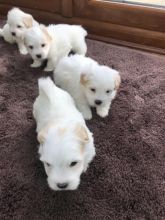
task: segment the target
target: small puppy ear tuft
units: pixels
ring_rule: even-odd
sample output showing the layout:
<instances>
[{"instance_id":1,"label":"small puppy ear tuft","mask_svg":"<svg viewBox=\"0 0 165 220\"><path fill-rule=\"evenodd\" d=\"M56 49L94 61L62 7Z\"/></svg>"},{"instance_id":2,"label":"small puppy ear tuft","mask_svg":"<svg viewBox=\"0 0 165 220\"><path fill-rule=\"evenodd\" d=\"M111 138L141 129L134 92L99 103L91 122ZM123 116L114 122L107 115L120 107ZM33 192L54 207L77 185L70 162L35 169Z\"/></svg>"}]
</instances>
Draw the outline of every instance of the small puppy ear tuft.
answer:
<instances>
[{"instance_id":1,"label":"small puppy ear tuft","mask_svg":"<svg viewBox=\"0 0 165 220\"><path fill-rule=\"evenodd\" d=\"M42 30L46 37L48 41L52 41L52 38L48 32L48 31L45 25L40 25L41 30Z\"/></svg>"},{"instance_id":2,"label":"small puppy ear tuft","mask_svg":"<svg viewBox=\"0 0 165 220\"><path fill-rule=\"evenodd\" d=\"M44 129L40 131L37 136L37 139L40 144L43 144L45 142L46 134L47 133L45 129Z\"/></svg>"},{"instance_id":3,"label":"small puppy ear tuft","mask_svg":"<svg viewBox=\"0 0 165 220\"><path fill-rule=\"evenodd\" d=\"M85 86L89 81L87 74L83 73L81 73L80 79L80 83Z\"/></svg>"},{"instance_id":4,"label":"small puppy ear tuft","mask_svg":"<svg viewBox=\"0 0 165 220\"><path fill-rule=\"evenodd\" d=\"M37 139L39 142L40 144L41 142L41 144L45 142L46 136L48 132L51 127L55 126L55 123L49 122L51 123L49 123L42 129L38 132Z\"/></svg>"},{"instance_id":5,"label":"small puppy ear tuft","mask_svg":"<svg viewBox=\"0 0 165 220\"><path fill-rule=\"evenodd\" d=\"M23 18L23 23L25 24L26 28L31 28L33 25L33 19L31 15L29 15Z\"/></svg>"},{"instance_id":6,"label":"small puppy ear tuft","mask_svg":"<svg viewBox=\"0 0 165 220\"><path fill-rule=\"evenodd\" d=\"M120 73L116 74L115 79L115 90L118 90L121 82L121 78L119 74Z\"/></svg>"},{"instance_id":7,"label":"small puppy ear tuft","mask_svg":"<svg viewBox=\"0 0 165 220\"><path fill-rule=\"evenodd\" d=\"M79 139L84 143L90 142L89 141L89 137L86 129L83 125L78 123L76 126L75 131L76 134Z\"/></svg>"}]
</instances>

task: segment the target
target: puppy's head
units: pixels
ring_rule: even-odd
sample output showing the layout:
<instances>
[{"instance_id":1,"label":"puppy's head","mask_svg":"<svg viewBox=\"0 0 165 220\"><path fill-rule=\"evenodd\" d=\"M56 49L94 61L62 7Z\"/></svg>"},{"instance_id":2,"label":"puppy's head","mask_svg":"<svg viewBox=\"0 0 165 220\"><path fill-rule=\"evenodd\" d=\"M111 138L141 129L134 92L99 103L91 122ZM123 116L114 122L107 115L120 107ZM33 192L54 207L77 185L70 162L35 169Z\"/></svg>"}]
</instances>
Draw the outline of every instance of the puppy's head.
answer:
<instances>
[{"instance_id":1,"label":"puppy's head","mask_svg":"<svg viewBox=\"0 0 165 220\"><path fill-rule=\"evenodd\" d=\"M17 8L13 8L8 12L7 19L7 23L8 23L11 34L14 38L21 38L23 41L25 31L29 28L32 27L33 23L33 17L29 14L25 13L19 9Z\"/></svg>"},{"instance_id":2,"label":"puppy's head","mask_svg":"<svg viewBox=\"0 0 165 220\"><path fill-rule=\"evenodd\" d=\"M51 45L51 41L52 41L51 37L48 32L45 26L41 25L38 27L33 27L29 29L25 32L25 35L24 42L30 55L32 56L33 60L42 60L47 58L49 50Z\"/></svg>"},{"instance_id":3,"label":"puppy's head","mask_svg":"<svg viewBox=\"0 0 165 220\"><path fill-rule=\"evenodd\" d=\"M119 87L121 79L119 74L117 71L106 66L101 66L97 64L92 64L94 65L89 66L89 68L85 70L86 72L81 74L80 79L80 81L81 87L83 91L90 106L96 107L99 106L103 106L111 102L114 98Z\"/></svg>"},{"instance_id":4,"label":"puppy's head","mask_svg":"<svg viewBox=\"0 0 165 220\"><path fill-rule=\"evenodd\" d=\"M40 143L39 153L40 155L40 160L43 162L47 176L48 184L51 189L56 190L76 190L80 182L80 176L83 171L84 167L84 160L86 148L86 145L89 141L89 137L86 128L82 124L76 123L78 124L72 125L48 126L38 133L38 140Z\"/></svg>"}]
</instances>

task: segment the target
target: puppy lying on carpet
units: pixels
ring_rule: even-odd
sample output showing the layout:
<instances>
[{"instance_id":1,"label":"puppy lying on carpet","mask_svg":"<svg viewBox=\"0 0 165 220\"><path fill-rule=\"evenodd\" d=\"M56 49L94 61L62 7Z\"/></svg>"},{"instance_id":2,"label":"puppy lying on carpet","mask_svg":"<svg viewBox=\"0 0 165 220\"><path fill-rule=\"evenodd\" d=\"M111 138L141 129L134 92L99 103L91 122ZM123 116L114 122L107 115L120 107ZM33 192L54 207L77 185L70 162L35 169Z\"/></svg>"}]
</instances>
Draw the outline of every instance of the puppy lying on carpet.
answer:
<instances>
[{"instance_id":1,"label":"puppy lying on carpet","mask_svg":"<svg viewBox=\"0 0 165 220\"><path fill-rule=\"evenodd\" d=\"M12 8L8 13L7 18L7 22L1 30L0 28L0 37L1 35L4 39L6 41L10 43L17 43L18 45L19 50L21 54L27 54L27 52L26 48L24 44L24 34L27 29L33 26L38 26L39 24L33 19L32 15L25 13L18 8Z\"/></svg>"},{"instance_id":2,"label":"puppy lying on carpet","mask_svg":"<svg viewBox=\"0 0 165 220\"><path fill-rule=\"evenodd\" d=\"M71 94L75 101L78 109L83 115L85 119L92 119L92 113L90 107L95 107L98 115L102 117L107 116L109 111L110 107L112 101L115 97L121 81L119 73L117 71L106 66L100 65L95 61L90 58L84 57L80 55L75 55L63 58L59 62L54 72L54 79L57 85Z\"/></svg>"},{"instance_id":3,"label":"puppy lying on carpet","mask_svg":"<svg viewBox=\"0 0 165 220\"><path fill-rule=\"evenodd\" d=\"M86 171L88 165L92 160L95 155L95 151L92 134L87 127L84 120L82 115L76 108L73 100L69 94L56 86L50 78L40 78L39 81L39 95L36 100L33 107L33 112L37 125L38 140L40 144L39 148L40 160L43 162L48 179L48 184L51 189L56 190L76 190L80 182L80 177L81 173Z\"/></svg>"},{"instance_id":4,"label":"puppy lying on carpet","mask_svg":"<svg viewBox=\"0 0 165 220\"><path fill-rule=\"evenodd\" d=\"M44 59L48 59L47 66L44 70L47 71L53 71L55 67L58 62L62 57L66 56L72 51L75 53L80 54L85 56L87 49L87 47L85 41L85 37L87 33L82 27L77 25L72 25L61 24L57 25L50 25L46 27L42 25L39 27L33 27L27 30L25 34L25 44L30 55L31 55L34 62L31 65L31 67L39 67L41 66Z\"/></svg>"}]
</instances>

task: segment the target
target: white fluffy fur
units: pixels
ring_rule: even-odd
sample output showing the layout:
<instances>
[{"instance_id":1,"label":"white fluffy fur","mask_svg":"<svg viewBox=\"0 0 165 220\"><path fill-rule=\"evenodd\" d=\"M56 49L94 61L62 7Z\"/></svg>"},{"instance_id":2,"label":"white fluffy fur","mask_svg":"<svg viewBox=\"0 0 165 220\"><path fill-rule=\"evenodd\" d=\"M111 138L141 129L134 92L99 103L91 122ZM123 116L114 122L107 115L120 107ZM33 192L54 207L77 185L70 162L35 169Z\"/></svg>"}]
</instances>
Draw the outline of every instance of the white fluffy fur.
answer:
<instances>
[{"instance_id":1,"label":"white fluffy fur","mask_svg":"<svg viewBox=\"0 0 165 220\"><path fill-rule=\"evenodd\" d=\"M40 27L34 27L28 30L25 35L25 42L27 49L29 53L32 57L34 62L31 65L31 67L40 67L44 59L48 59L47 68L46 66L45 71L53 71L56 65L61 58L69 54L70 51L72 50L76 53L84 55L86 54L87 48L85 41L85 37L87 33L82 27L77 25L71 25L61 24L57 25L49 25L48 27L44 27L42 24ZM36 56L40 55L40 57Z\"/></svg>"},{"instance_id":2,"label":"white fluffy fur","mask_svg":"<svg viewBox=\"0 0 165 220\"><path fill-rule=\"evenodd\" d=\"M38 139L40 143L39 149L40 159L43 163L48 177L48 184L51 189L56 190L72 190L77 189L80 182L80 176L82 172L86 171L88 165L91 161L95 155L95 151L92 134L87 127L81 113L76 109L74 102L70 95L68 93L57 87L55 85L52 80L48 77L39 79L39 95L36 100L33 107L33 112L37 125ZM60 188L57 186L60 184L67 184L67 186ZM71 167L71 162L79 162L75 165Z\"/></svg>"},{"instance_id":3,"label":"white fluffy fur","mask_svg":"<svg viewBox=\"0 0 165 220\"><path fill-rule=\"evenodd\" d=\"M102 117L107 116L110 108L111 102L115 97L118 88L120 83L120 76L117 71L106 66L100 65L95 61L90 58L84 57L80 55L73 55L75 56L66 57L60 60L54 72L54 79L57 85L63 89L70 93L70 94L74 99L76 103L77 107L83 115L85 119L92 119L92 113L90 107L95 107L98 115ZM99 101L103 103L99 104L94 103L99 102Z\"/></svg>"},{"instance_id":4,"label":"white fluffy fur","mask_svg":"<svg viewBox=\"0 0 165 220\"><path fill-rule=\"evenodd\" d=\"M27 54L27 52L26 48L24 44L24 34L27 29L33 26L35 26L39 24L33 19L32 15L25 13L18 8L14 8L10 10L7 15L7 22L1 30L0 28L0 37L1 35L4 39L6 41L10 43L17 43L18 45L19 50L21 54ZM12 34L12 33L16 35L14 37Z\"/></svg>"}]
</instances>

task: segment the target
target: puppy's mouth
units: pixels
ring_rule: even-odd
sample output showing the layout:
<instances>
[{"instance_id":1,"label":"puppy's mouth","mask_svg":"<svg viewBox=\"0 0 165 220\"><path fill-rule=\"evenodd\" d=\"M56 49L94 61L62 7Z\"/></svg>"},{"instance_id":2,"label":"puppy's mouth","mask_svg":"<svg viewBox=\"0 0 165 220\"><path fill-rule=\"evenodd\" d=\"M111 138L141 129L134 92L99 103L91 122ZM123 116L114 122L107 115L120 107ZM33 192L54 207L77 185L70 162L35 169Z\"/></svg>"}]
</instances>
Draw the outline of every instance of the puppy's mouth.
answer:
<instances>
[{"instance_id":1,"label":"puppy's mouth","mask_svg":"<svg viewBox=\"0 0 165 220\"><path fill-rule=\"evenodd\" d=\"M66 189L54 188L49 186L51 190L56 191L70 191L70 189Z\"/></svg>"},{"instance_id":2,"label":"puppy's mouth","mask_svg":"<svg viewBox=\"0 0 165 220\"><path fill-rule=\"evenodd\" d=\"M61 189L63 188L53 187L49 185L50 189L54 191L70 191L72 189L67 188Z\"/></svg>"},{"instance_id":3,"label":"puppy's mouth","mask_svg":"<svg viewBox=\"0 0 165 220\"><path fill-rule=\"evenodd\" d=\"M54 185L49 184L49 183L48 181L48 186L49 186L51 190L56 191L72 191L77 189L79 184L75 186L73 186L69 184L65 187L61 185L60 187L58 186L56 185L58 184L52 184Z\"/></svg>"}]
</instances>

